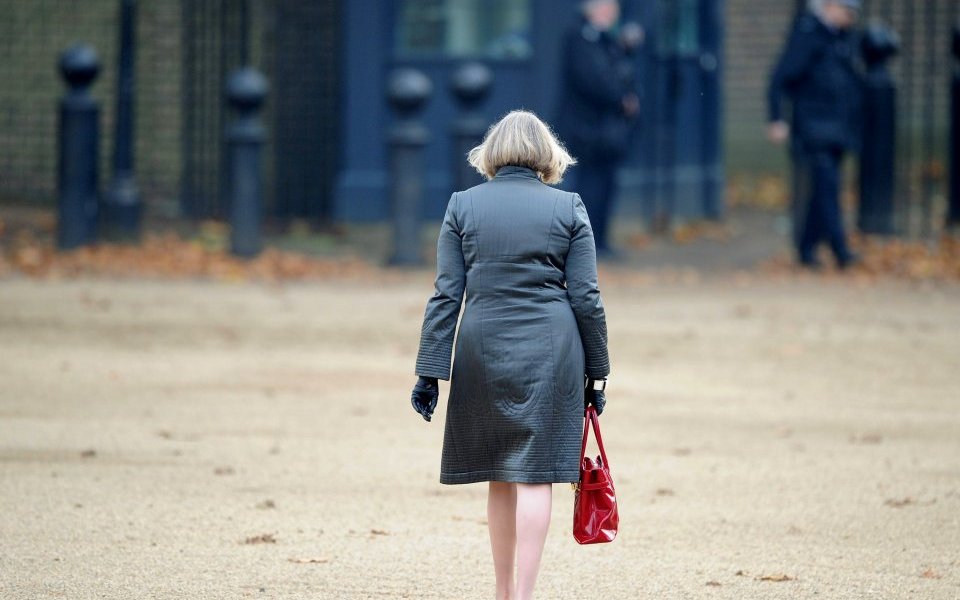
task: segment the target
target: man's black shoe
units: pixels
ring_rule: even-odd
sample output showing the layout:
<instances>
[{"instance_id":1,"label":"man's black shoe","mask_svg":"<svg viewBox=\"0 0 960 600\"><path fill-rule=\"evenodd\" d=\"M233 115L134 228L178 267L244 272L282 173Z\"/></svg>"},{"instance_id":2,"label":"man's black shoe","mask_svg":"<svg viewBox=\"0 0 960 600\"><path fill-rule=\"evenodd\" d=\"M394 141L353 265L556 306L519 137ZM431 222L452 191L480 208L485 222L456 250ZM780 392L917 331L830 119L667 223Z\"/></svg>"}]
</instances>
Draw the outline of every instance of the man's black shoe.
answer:
<instances>
[{"instance_id":1,"label":"man's black shoe","mask_svg":"<svg viewBox=\"0 0 960 600\"><path fill-rule=\"evenodd\" d=\"M809 258L805 259L800 259L799 263L801 267L814 271L818 271L822 269L823 265L818 259L814 258Z\"/></svg>"},{"instance_id":2,"label":"man's black shoe","mask_svg":"<svg viewBox=\"0 0 960 600\"><path fill-rule=\"evenodd\" d=\"M839 269L844 270L848 269L855 266L862 264L862 259L860 255L853 253L851 253L846 256L837 260L837 265Z\"/></svg>"}]
</instances>

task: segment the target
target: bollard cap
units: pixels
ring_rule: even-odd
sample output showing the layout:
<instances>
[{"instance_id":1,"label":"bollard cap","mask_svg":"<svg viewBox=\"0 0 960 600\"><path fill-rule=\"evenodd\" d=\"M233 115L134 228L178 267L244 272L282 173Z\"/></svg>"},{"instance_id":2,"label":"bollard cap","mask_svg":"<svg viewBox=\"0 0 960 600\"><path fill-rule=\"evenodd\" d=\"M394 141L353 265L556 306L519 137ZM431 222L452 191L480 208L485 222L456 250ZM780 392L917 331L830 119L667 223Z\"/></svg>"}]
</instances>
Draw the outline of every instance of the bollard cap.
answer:
<instances>
[{"instance_id":1,"label":"bollard cap","mask_svg":"<svg viewBox=\"0 0 960 600\"><path fill-rule=\"evenodd\" d=\"M58 65L62 76L71 88L83 88L88 86L96 79L100 69L100 61L94 48L88 44L79 43L68 48L61 53Z\"/></svg>"},{"instance_id":2,"label":"bollard cap","mask_svg":"<svg viewBox=\"0 0 960 600\"><path fill-rule=\"evenodd\" d=\"M881 23L873 23L866 28L861 39L861 49L864 60L868 65L877 65L885 62L897 54L900 48L900 41L895 31L891 28Z\"/></svg>"},{"instance_id":3,"label":"bollard cap","mask_svg":"<svg viewBox=\"0 0 960 600\"><path fill-rule=\"evenodd\" d=\"M226 88L227 101L235 108L242 111L249 110L255 110L261 106L268 92L269 85L264 75L252 67L245 67L232 72L228 78Z\"/></svg>"},{"instance_id":4,"label":"bollard cap","mask_svg":"<svg viewBox=\"0 0 960 600\"><path fill-rule=\"evenodd\" d=\"M402 113L413 113L422 108L432 93L433 85L429 78L421 71L411 68L398 68L391 72L388 80L386 92L388 101L395 110Z\"/></svg>"},{"instance_id":5,"label":"bollard cap","mask_svg":"<svg viewBox=\"0 0 960 600\"><path fill-rule=\"evenodd\" d=\"M480 103L491 91L494 76L492 70L484 64L477 62L471 62L463 65L456 70L451 77L450 88L459 101L466 105L474 105Z\"/></svg>"}]
</instances>

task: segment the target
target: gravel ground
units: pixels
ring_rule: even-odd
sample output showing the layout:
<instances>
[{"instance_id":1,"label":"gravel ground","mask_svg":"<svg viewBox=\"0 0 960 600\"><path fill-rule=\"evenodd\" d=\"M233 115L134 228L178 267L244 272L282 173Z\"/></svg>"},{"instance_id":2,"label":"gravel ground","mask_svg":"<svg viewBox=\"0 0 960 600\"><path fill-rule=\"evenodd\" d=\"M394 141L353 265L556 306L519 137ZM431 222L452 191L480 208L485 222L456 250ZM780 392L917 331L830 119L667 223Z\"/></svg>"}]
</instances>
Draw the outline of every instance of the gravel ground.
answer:
<instances>
[{"instance_id":1,"label":"gravel ground","mask_svg":"<svg viewBox=\"0 0 960 600\"><path fill-rule=\"evenodd\" d=\"M0 282L0 595L3 599L278 598L494 598L485 515L486 483L446 486L438 483L446 387L433 422L425 423L409 406L414 356L431 275L421 272L384 281L275 286L189 282L39 282L16 278ZM608 406L601 421L621 505L621 531L614 544L578 546L571 536L572 489L565 484L554 485L553 520L537 589L539 598L775 599L820 598L960 599L960 289L888 283L868 286L809 278L775 281L731 276L673 282L601 279L609 320L612 367Z\"/></svg>"}]
</instances>

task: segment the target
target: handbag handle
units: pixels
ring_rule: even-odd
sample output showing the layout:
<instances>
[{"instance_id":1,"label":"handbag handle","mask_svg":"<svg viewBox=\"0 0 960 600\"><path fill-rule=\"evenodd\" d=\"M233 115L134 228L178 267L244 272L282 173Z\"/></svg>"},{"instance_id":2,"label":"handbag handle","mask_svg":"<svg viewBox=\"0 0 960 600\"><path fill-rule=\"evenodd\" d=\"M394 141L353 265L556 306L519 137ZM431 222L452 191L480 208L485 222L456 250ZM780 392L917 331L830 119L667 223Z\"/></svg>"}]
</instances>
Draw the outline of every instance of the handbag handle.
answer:
<instances>
[{"instance_id":1,"label":"handbag handle","mask_svg":"<svg viewBox=\"0 0 960 600\"><path fill-rule=\"evenodd\" d=\"M581 465L586 449L587 437L589 429L592 423L593 432L599 448L603 463L609 469L609 465L599 428L598 417L594 405L589 405L586 410L586 415L584 421L584 427L581 450Z\"/></svg>"}]
</instances>

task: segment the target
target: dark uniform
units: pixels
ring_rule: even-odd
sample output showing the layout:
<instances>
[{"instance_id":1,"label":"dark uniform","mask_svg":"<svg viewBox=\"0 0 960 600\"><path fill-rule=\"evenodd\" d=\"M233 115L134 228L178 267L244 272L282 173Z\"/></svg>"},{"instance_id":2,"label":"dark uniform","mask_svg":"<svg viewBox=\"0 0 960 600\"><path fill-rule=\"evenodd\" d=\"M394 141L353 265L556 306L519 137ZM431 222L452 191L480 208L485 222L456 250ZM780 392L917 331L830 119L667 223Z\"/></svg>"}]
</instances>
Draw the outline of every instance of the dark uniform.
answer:
<instances>
[{"instance_id":1,"label":"dark uniform","mask_svg":"<svg viewBox=\"0 0 960 600\"><path fill-rule=\"evenodd\" d=\"M797 17L782 56L772 74L768 95L768 117L771 122L782 120L782 101L785 94L792 102L791 149L796 169L794 208L795 242L800 261L805 264L816 264L815 251L820 240L828 241L840 267L848 264L852 257L847 245L839 199L841 186L840 173L844 152L858 148L861 81L854 64L856 37L852 31L830 28L809 11Z\"/></svg>"},{"instance_id":2,"label":"dark uniform","mask_svg":"<svg viewBox=\"0 0 960 600\"><path fill-rule=\"evenodd\" d=\"M634 121L624 114L624 97L635 93L632 64L619 42L608 32L601 32L584 19L565 36L559 112L555 121L557 133L579 164L572 169L572 182L564 187L579 193L586 206L593 229L598 255L609 253L608 225L615 188L616 169L627 151Z\"/></svg>"}]
</instances>

